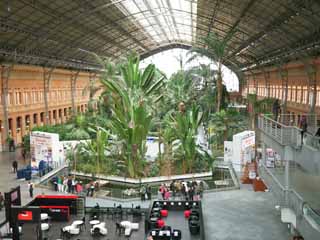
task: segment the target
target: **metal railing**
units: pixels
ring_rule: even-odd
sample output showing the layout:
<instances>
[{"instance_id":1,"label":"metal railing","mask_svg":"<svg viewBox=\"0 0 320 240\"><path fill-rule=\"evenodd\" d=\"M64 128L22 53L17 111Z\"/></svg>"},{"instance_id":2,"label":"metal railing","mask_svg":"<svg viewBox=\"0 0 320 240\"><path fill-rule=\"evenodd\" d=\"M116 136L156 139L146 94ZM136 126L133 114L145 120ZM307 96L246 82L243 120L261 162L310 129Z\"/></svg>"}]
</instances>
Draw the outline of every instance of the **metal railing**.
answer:
<instances>
[{"instance_id":1,"label":"metal railing","mask_svg":"<svg viewBox=\"0 0 320 240\"><path fill-rule=\"evenodd\" d=\"M311 135L312 134L306 133L305 136L305 144L320 151L320 137Z\"/></svg>"},{"instance_id":2,"label":"metal railing","mask_svg":"<svg viewBox=\"0 0 320 240\"><path fill-rule=\"evenodd\" d=\"M261 115L258 119L258 128L271 137L282 145L302 146L301 145L302 141L301 140L301 130L298 128L294 126L288 126L273 120L267 116Z\"/></svg>"},{"instance_id":3,"label":"metal railing","mask_svg":"<svg viewBox=\"0 0 320 240\"><path fill-rule=\"evenodd\" d=\"M270 191L274 196L277 201L277 205L284 206L286 205L285 198L286 200L286 191L285 189L279 181L264 164L262 162L259 168L259 172L266 184L267 184L268 188Z\"/></svg>"},{"instance_id":4,"label":"metal railing","mask_svg":"<svg viewBox=\"0 0 320 240\"><path fill-rule=\"evenodd\" d=\"M316 212L306 203L303 206L303 214L306 220L318 231L320 231L320 215Z\"/></svg>"},{"instance_id":5,"label":"metal railing","mask_svg":"<svg viewBox=\"0 0 320 240\"><path fill-rule=\"evenodd\" d=\"M287 207L292 209L295 213L297 217L303 216L309 223L312 227L318 231L320 231L320 215L311 208L304 200L294 189L290 189L286 190L279 181L266 166L262 163L259 169L261 175L267 184L270 190L273 194L276 199L278 204L282 207Z\"/></svg>"}]
</instances>

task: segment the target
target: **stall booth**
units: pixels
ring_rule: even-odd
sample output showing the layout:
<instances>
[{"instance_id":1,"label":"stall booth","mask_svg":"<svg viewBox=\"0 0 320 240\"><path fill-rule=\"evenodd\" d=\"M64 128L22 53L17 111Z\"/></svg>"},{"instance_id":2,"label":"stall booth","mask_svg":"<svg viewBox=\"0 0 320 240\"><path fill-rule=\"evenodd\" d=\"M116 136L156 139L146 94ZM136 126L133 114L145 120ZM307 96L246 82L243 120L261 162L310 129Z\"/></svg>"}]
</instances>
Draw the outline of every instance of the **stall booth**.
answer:
<instances>
[{"instance_id":1,"label":"stall booth","mask_svg":"<svg viewBox=\"0 0 320 240\"><path fill-rule=\"evenodd\" d=\"M34 200L29 203L28 206L36 206L40 208L41 209L41 213L47 213L51 220L56 221L69 221L70 217L70 214L77 214L77 200L80 196L72 195L37 195Z\"/></svg>"},{"instance_id":2,"label":"stall booth","mask_svg":"<svg viewBox=\"0 0 320 240\"><path fill-rule=\"evenodd\" d=\"M12 189L8 192L4 193L4 201L5 211L6 221L10 222L11 218L11 210L12 206L21 206L21 195L20 186L17 187Z\"/></svg>"},{"instance_id":3,"label":"stall booth","mask_svg":"<svg viewBox=\"0 0 320 240\"><path fill-rule=\"evenodd\" d=\"M32 239L37 240L42 240L42 235L43 230L49 230L49 223L41 223L41 209L38 207L28 207L12 206L11 210L10 231L12 235L12 239L17 240L28 240Z\"/></svg>"},{"instance_id":4,"label":"stall booth","mask_svg":"<svg viewBox=\"0 0 320 240\"><path fill-rule=\"evenodd\" d=\"M201 201L154 201L151 205L148 211L147 215L145 219L145 231L147 236L152 236L152 240L182 240L180 239L189 240L204 240L205 236L203 218Z\"/></svg>"},{"instance_id":5,"label":"stall booth","mask_svg":"<svg viewBox=\"0 0 320 240\"><path fill-rule=\"evenodd\" d=\"M40 222L40 217L41 211L39 207L21 207L21 197L20 186L17 187L12 189L4 194L5 200L4 199L6 222L8 231L7 236L10 239L18 240L23 239L28 239L42 240L42 234Z\"/></svg>"}]
</instances>

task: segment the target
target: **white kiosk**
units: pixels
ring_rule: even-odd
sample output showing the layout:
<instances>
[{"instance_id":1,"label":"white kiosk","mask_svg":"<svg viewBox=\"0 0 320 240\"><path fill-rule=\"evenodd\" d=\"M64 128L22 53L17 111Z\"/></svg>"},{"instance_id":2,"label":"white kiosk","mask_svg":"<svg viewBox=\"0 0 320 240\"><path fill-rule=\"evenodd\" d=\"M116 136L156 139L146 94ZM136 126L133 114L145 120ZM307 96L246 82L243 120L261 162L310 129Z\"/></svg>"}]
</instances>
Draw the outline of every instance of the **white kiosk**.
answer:
<instances>
[{"instance_id":1,"label":"white kiosk","mask_svg":"<svg viewBox=\"0 0 320 240\"><path fill-rule=\"evenodd\" d=\"M225 141L224 144L224 161L231 162L232 162L235 171L240 172L246 163L251 161L254 157L255 151L254 153L255 147L255 132L253 131L246 131L233 135L233 141Z\"/></svg>"}]
</instances>

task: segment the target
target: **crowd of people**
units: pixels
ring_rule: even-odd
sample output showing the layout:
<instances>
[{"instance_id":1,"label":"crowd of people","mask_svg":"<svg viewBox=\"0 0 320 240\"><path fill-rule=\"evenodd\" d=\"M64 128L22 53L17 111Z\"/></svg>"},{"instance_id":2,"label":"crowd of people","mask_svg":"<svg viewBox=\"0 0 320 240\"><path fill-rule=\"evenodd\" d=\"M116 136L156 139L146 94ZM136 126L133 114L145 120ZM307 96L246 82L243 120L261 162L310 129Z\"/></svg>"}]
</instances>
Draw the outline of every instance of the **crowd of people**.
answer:
<instances>
[{"instance_id":1,"label":"crowd of people","mask_svg":"<svg viewBox=\"0 0 320 240\"><path fill-rule=\"evenodd\" d=\"M158 199L161 200L174 200L177 198L187 200L195 200L193 201L199 200L202 198L204 189L204 185L203 181L197 181L194 179L191 181L179 181L173 180L169 185L167 184L161 184L161 185L158 190Z\"/></svg>"},{"instance_id":2,"label":"crowd of people","mask_svg":"<svg viewBox=\"0 0 320 240\"><path fill-rule=\"evenodd\" d=\"M64 193L68 193L77 194L84 193L88 196L89 196L93 197L95 192L97 191L99 187L99 183L96 181L91 181L88 183L84 185L81 181L76 180L75 176L70 175L68 176L63 176L55 177L51 180L54 185L54 190L58 192Z\"/></svg>"},{"instance_id":3,"label":"crowd of people","mask_svg":"<svg viewBox=\"0 0 320 240\"><path fill-rule=\"evenodd\" d=\"M199 200L202 198L204 189L204 185L203 181L196 181L195 179L191 181L186 181L174 180L170 183L165 183L160 185L157 192L157 199L160 200L178 200L176 199L185 200ZM152 191L150 185L146 185L141 187L140 192L141 200L143 201L152 199L151 198Z\"/></svg>"}]
</instances>

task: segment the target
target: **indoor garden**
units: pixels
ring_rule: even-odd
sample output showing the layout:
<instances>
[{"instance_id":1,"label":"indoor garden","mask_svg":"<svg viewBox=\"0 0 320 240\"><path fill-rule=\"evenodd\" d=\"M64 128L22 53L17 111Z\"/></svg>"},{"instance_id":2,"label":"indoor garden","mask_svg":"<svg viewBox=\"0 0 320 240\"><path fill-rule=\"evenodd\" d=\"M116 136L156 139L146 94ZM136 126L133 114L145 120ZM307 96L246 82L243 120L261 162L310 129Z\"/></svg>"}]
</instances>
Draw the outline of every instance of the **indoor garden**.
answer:
<instances>
[{"instance_id":1,"label":"indoor garden","mask_svg":"<svg viewBox=\"0 0 320 240\"><path fill-rule=\"evenodd\" d=\"M183 59L179 59L180 67L175 73L168 77L152 63L142 68L139 56L134 53L118 61L96 56L103 69L100 74L100 79L92 82L83 89L83 93L90 96L87 112L80 115L75 112L66 124L37 127L32 131L41 131L59 134L60 141L74 140L79 141L76 147L67 150L66 155L70 170L76 173L83 173L97 180L101 176L117 176L127 178L139 179L147 177L168 176L215 171L214 163L217 158L223 156L223 147L224 141L232 139L232 135L247 129L249 125L254 124L256 116L247 116L245 111L230 107L230 98L223 80L222 67L225 63L225 47L229 38L220 41L213 33L205 39L208 48L193 48L188 52L189 62L200 56L206 56L212 63L185 68ZM150 159L147 155L147 144L150 138L156 145L156 156ZM264 101L260 104L258 99L251 97L253 107L265 106ZM29 146L28 137L24 138L25 149Z\"/></svg>"}]
</instances>

